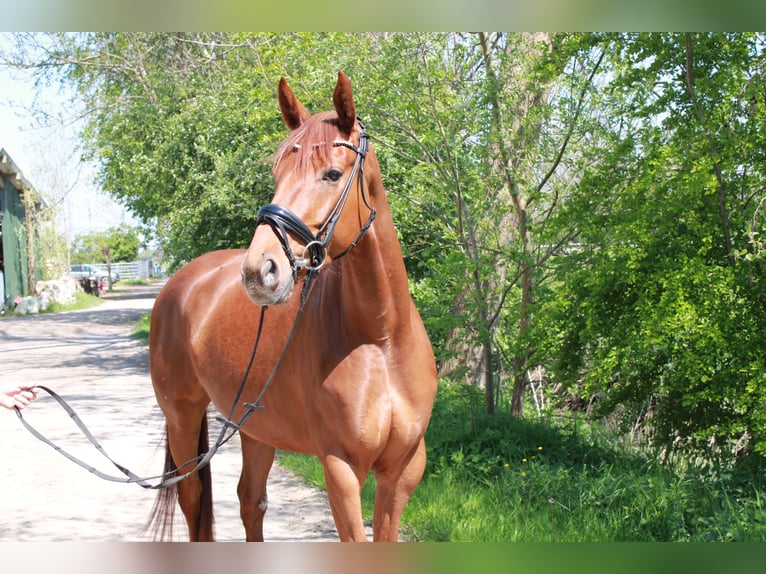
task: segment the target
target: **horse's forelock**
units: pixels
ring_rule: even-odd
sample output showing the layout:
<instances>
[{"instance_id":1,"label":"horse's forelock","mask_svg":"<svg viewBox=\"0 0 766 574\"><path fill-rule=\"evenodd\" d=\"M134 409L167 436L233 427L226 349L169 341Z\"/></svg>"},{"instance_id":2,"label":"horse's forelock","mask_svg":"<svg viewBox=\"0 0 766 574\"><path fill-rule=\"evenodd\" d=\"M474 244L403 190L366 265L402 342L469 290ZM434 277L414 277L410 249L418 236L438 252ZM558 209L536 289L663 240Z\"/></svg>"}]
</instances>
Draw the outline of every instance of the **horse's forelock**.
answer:
<instances>
[{"instance_id":1,"label":"horse's forelock","mask_svg":"<svg viewBox=\"0 0 766 574\"><path fill-rule=\"evenodd\" d=\"M339 135L337 124L337 115L333 112L323 112L316 115L291 132L280 147L272 157L273 161L272 174L275 174L282 160L293 154L296 168L303 172L307 171L312 161L325 162L329 160L333 146L333 142L338 139Z\"/></svg>"}]
</instances>

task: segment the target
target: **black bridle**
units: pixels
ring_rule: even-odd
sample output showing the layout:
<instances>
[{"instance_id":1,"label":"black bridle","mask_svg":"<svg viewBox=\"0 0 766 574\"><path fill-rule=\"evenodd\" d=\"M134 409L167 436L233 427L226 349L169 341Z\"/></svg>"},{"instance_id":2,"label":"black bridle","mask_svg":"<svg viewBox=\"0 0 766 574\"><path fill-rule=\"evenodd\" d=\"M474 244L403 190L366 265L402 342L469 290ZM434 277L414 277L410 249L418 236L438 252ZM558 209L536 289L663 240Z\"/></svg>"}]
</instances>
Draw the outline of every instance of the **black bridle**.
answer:
<instances>
[{"instance_id":1,"label":"black bridle","mask_svg":"<svg viewBox=\"0 0 766 574\"><path fill-rule=\"evenodd\" d=\"M336 259L345 255L355 247L367 231L375 218L377 212L369 203L365 189L364 164L369 146L369 137L361 121L357 120L360 127L360 142L358 147L347 141L339 140L333 142L333 147L346 147L357 153L356 158L346 184L335 205L317 232L313 233L300 217L287 208L275 203L266 204L259 211L256 222L256 227L263 224L268 224L276 235L291 266L294 280L302 269L306 269L307 273L304 285L304 299L313 280L326 261L329 244L346 203L354 180L358 178L361 197L370 213L366 222L362 225L356 238ZM305 244L301 257L296 257L289 245L288 234L291 233Z\"/></svg>"}]
</instances>

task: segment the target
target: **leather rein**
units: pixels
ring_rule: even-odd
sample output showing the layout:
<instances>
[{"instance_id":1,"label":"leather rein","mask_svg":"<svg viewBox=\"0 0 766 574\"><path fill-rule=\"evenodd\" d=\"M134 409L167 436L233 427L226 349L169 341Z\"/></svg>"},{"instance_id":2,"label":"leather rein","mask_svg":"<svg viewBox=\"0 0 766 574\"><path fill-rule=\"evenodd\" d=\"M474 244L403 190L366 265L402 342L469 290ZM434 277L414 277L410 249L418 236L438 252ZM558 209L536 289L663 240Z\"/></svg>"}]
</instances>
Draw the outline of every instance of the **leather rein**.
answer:
<instances>
[{"instance_id":1,"label":"leather rein","mask_svg":"<svg viewBox=\"0 0 766 574\"><path fill-rule=\"evenodd\" d=\"M146 489L161 489L171 487L207 465L218 450L236 434L255 411L265 408L261 402L290 346L314 280L326 262L328 246L347 201L354 179L358 180L362 200L371 213L352 243L334 259L344 256L354 248L365 234L375 219L376 211L370 204L365 191L364 162L369 146L369 137L361 121L357 120L361 129L359 147L347 141L333 141L333 147L344 146L356 152L357 156L343 191L324 223L315 235L300 218L287 208L273 203L263 206L257 215L256 226L267 223L276 235L291 265L295 279L302 268L307 270L300 298L300 304L286 342L255 402L241 404L246 410L236 423L232 418L240 401L259 346L267 306L262 306L256 338L252 353L227 418L215 417L222 425L218 438L208 451L177 466L175 470L151 477L140 477L113 459L96 439L74 410L62 397L46 386L36 385L50 395L65 411L96 450L121 472L123 476L116 476L105 473L66 451L46 437L25 420L20 409L16 408L16 413L23 426L33 435L71 461L98 477L111 482L135 483ZM289 245L287 233L292 233L305 244L301 257L296 258ZM193 465L192 469L179 474L183 469ZM160 481L153 484L149 481Z\"/></svg>"}]
</instances>

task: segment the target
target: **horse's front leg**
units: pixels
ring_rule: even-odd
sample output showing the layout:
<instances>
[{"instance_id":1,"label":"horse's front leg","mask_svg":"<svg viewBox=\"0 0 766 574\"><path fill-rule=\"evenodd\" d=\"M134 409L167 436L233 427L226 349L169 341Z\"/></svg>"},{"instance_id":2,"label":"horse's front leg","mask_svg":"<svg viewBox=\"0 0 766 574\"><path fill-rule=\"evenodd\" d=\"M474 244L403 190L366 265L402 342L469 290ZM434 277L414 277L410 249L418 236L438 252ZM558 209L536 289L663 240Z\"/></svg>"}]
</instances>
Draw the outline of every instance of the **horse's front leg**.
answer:
<instances>
[{"instance_id":1,"label":"horse's front leg","mask_svg":"<svg viewBox=\"0 0 766 574\"><path fill-rule=\"evenodd\" d=\"M426 457L425 442L422 438L411 455L395 464L376 472L376 490L374 508L374 520L373 525L374 541L385 541L394 542L398 541L401 516L412 494L422 478L426 464ZM384 466L382 461L375 464Z\"/></svg>"},{"instance_id":2,"label":"horse's front leg","mask_svg":"<svg viewBox=\"0 0 766 574\"><path fill-rule=\"evenodd\" d=\"M275 448L240 433L242 448L242 457L243 461L242 470L237 490L240 502L240 515L245 528L247 541L263 541L263 524L264 516L268 506L267 487L267 479L273 463L275 454Z\"/></svg>"},{"instance_id":3,"label":"horse's front leg","mask_svg":"<svg viewBox=\"0 0 766 574\"><path fill-rule=\"evenodd\" d=\"M328 498L338 534L341 541L367 541L362 515L360 495L367 473L354 469L349 462L334 455L326 455L322 461L324 469Z\"/></svg>"}]
</instances>

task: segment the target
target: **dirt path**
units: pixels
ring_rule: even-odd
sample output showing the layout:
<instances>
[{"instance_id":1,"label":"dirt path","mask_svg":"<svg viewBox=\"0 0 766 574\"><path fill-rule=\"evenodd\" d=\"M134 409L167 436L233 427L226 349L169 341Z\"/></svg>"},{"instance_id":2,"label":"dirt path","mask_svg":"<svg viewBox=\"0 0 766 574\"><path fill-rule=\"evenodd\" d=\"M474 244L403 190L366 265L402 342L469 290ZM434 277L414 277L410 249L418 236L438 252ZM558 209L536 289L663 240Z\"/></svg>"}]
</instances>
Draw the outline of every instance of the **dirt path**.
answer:
<instances>
[{"instance_id":1,"label":"dirt path","mask_svg":"<svg viewBox=\"0 0 766 574\"><path fill-rule=\"evenodd\" d=\"M149 377L147 347L129 337L133 324L152 307L159 286L140 287L118 284L116 292L107 295L105 303L94 309L48 315L0 319L0 366L4 380L30 381L50 387L67 400L112 457L141 476L153 476L161 472L163 457L163 418L155 401ZM71 462L27 432L13 412L2 409L0 421L0 541L148 541L151 536L141 533L154 499L154 493L134 484L106 482ZM269 481L270 506L264 524L264 536L271 541L327 541L338 540L324 493L309 487L276 463ZM217 540L238 541L245 539L235 490L241 464L237 436L212 459ZM45 394L23 412L27 421L58 444L108 474L120 474L83 441L77 428L53 400ZM179 512L176 522L176 539L185 540L186 526Z\"/></svg>"}]
</instances>

